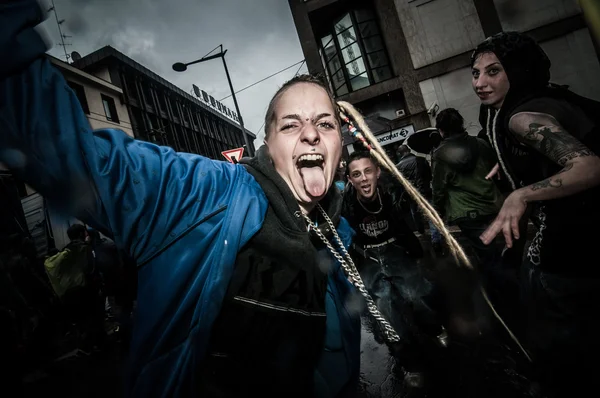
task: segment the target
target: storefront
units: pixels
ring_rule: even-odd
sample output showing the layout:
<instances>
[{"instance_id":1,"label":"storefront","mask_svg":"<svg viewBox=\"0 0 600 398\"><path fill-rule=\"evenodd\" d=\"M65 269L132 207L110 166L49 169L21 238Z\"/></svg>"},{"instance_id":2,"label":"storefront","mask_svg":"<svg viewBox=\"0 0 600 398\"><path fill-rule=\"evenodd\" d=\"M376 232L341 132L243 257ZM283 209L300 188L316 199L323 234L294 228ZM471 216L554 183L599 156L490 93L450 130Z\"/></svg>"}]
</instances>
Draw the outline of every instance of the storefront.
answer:
<instances>
[{"instance_id":1,"label":"storefront","mask_svg":"<svg viewBox=\"0 0 600 398\"><path fill-rule=\"evenodd\" d=\"M394 130L376 135L377 140L382 147L386 150L391 159L395 161L395 153L397 148L403 143L406 138L415 132L414 126L411 124ZM346 148L348 155L357 150L361 150L364 148L359 140L346 145Z\"/></svg>"}]
</instances>

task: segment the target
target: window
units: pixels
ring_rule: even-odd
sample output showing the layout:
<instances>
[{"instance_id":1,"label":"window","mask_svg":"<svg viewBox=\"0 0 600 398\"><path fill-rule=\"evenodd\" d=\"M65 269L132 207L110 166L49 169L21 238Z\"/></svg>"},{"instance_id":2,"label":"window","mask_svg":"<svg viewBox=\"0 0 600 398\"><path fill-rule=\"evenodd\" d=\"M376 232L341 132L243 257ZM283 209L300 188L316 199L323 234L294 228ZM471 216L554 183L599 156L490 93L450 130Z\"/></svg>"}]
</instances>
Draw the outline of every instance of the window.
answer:
<instances>
[{"instance_id":1,"label":"window","mask_svg":"<svg viewBox=\"0 0 600 398\"><path fill-rule=\"evenodd\" d=\"M102 101L106 117L108 121L113 121L111 122L119 123L119 120L115 104L114 99L103 94L101 94Z\"/></svg>"},{"instance_id":2,"label":"window","mask_svg":"<svg viewBox=\"0 0 600 398\"><path fill-rule=\"evenodd\" d=\"M136 85L135 77L128 75L122 74L122 79L125 83L125 90L129 100L131 100L138 101L139 99L138 93Z\"/></svg>"},{"instance_id":3,"label":"window","mask_svg":"<svg viewBox=\"0 0 600 398\"><path fill-rule=\"evenodd\" d=\"M69 87L73 90L85 114L90 114L89 108L87 100L85 93L85 90L83 86L73 82L69 81L68 82Z\"/></svg>"},{"instance_id":4,"label":"window","mask_svg":"<svg viewBox=\"0 0 600 398\"><path fill-rule=\"evenodd\" d=\"M152 109L154 109L154 103L152 94L152 90L149 84L145 82L144 81L141 85L142 89L142 95L143 95L146 106Z\"/></svg>"},{"instance_id":5,"label":"window","mask_svg":"<svg viewBox=\"0 0 600 398\"><path fill-rule=\"evenodd\" d=\"M167 100L166 95L164 92L160 91L161 92L156 92L156 94L158 98L158 104L160 108L160 111L166 114L168 114Z\"/></svg>"},{"instance_id":6,"label":"window","mask_svg":"<svg viewBox=\"0 0 600 398\"><path fill-rule=\"evenodd\" d=\"M341 96L348 93L388 79L392 77L389 61L374 13L369 9L356 9L341 16L320 39L320 53L328 78L336 96Z\"/></svg>"}]
</instances>

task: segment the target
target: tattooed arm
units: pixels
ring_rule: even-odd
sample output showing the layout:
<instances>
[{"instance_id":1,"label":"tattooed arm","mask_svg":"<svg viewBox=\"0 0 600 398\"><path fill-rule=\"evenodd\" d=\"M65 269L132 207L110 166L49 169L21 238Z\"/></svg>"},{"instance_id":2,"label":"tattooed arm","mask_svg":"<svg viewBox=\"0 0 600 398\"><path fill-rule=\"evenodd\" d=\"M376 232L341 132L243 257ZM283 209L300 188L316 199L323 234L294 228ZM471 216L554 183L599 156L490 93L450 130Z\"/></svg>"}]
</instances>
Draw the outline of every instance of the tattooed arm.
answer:
<instances>
[{"instance_id":1,"label":"tattooed arm","mask_svg":"<svg viewBox=\"0 0 600 398\"><path fill-rule=\"evenodd\" d=\"M556 119L547 114L530 112L522 112L513 116L509 123L509 129L519 141L536 150L558 165L564 167L558 173L546 179L514 191L507 197L500 212L495 220L481 236L482 241L486 244L490 244L501 231L505 238L507 247L512 247L512 237L519 239L519 221L526 209L529 202L555 199L575 194L600 184L600 158L578 140L567 132Z\"/></svg>"},{"instance_id":2,"label":"tattooed arm","mask_svg":"<svg viewBox=\"0 0 600 398\"><path fill-rule=\"evenodd\" d=\"M523 112L513 116L508 124L511 131L519 141L536 150L558 165L564 167L558 173L542 181L530 185L521 189L523 198L526 202L547 200L572 195L600 184L600 158L578 140L570 134L551 116L543 113Z\"/></svg>"}]
</instances>

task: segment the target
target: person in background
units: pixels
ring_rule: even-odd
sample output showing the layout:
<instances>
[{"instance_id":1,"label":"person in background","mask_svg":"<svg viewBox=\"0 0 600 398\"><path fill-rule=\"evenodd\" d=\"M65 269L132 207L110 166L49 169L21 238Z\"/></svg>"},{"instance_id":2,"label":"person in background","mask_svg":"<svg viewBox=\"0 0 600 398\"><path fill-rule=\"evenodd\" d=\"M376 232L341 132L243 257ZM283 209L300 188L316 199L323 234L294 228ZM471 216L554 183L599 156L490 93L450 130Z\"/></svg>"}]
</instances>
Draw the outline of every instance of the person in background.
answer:
<instances>
[{"instance_id":1,"label":"person in background","mask_svg":"<svg viewBox=\"0 0 600 398\"><path fill-rule=\"evenodd\" d=\"M501 259L502 251L498 243L486 245L479 238L495 218L502 204L503 196L494 182L486 177L490 169L495 163L495 154L489 144L483 139L469 135L464 127L464 119L456 109L448 108L441 111L436 118L436 126L443 139L432 155L433 171L433 205L448 224L457 225L476 258L474 262L479 270L477 277L486 289L492 301L502 316L510 323L511 327L520 327L519 313L517 276L513 269L505 266ZM473 284L475 301L485 308L477 289L479 283ZM481 319L492 319L491 314Z\"/></svg>"},{"instance_id":2,"label":"person in background","mask_svg":"<svg viewBox=\"0 0 600 398\"><path fill-rule=\"evenodd\" d=\"M392 196L383 191L379 185L381 170L376 161L365 151L352 152L348 160L348 179L352 187L345 192L342 214L357 233L352 247L356 264L367 289L371 294L384 316L399 334L401 339L400 343L390 345L395 356L405 371L405 379L412 387L422 387L427 366L424 346L433 341L438 342L437 337L442 335L443 330L438 320L436 312L432 308L433 286L424 276L418 260L423 257L423 250L419 240L407 225L399 207ZM427 335L429 340L422 338Z\"/></svg>"},{"instance_id":3,"label":"person in background","mask_svg":"<svg viewBox=\"0 0 600 398\"><path fill-rule=\"evenodd\" d=\"M94 347L99 348L105 343L104 318L104 301L101 292L100 278L96 269L95 254L90 244L90 238L84 225L80 224L75 224L68 227L67 234L70 240L69 244L57 254L45 260L44 265L49 279L53 288L63 305L68 318L76 325L81 337L79 348L83 353L90 353Z\"/></svg>"},{"instance_id":4,"label":"person in background","mask_svg":"<svg viewBox=\"0 0 600 398\"><path fill-rule=\"evenodd\" d=\"M432 201L432 190L431 186L432 174L431 168L428 162L424 157L416 156L406 144L398 146L396 153L399 162L395 165L398 169L417 189L428 201ZM417 229L422 235L425 231L423 216L414 200L404 193L403 200L408 201L408 206L410 210L410 217ZM441 234L430 221L428 224L431 237L432 247L436 256L443 257L446 255L445 246Z\"/></svg>"},{"instance_id":5,"label":"person in background","mask_svg":"<svg viewBox=\"0 0 600 398\"><path fill-rule=\"evenodd\" d=\"M477 255L479 263L485 273L498 262L500 253L496 245L485 245L479 238L498 214L502 201L502 195L493 182L485 177L495 163L495 153L486 141L469 135L464 127L464 119L456 109L448 108L441 111L436 117L436 127L444 139L434 152L432 157L433 171L433 205L446 222L457 225Z\"/></svg>"}]
</instances>

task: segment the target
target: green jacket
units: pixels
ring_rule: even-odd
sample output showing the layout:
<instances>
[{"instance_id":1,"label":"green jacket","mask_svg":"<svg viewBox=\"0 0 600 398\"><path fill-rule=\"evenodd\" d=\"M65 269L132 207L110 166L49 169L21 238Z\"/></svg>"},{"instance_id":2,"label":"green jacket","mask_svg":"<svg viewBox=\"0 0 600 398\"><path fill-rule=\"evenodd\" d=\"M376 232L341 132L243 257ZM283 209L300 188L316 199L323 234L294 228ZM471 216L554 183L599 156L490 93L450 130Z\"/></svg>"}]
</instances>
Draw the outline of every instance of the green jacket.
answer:
<instances>
[{"instance_id":1,"label":"green jacket","mask_svg":"<svg viewBox=\"0 0 600 398\"><path fill-rule=\"evenodd\" d=\"M91 269L90 259L91 253L89 244L79 241L72 241L60 252L53 256L46 259L44 265L48 277L55 292L58 297L63 297L67 291L74 288L86 286Z\"/></svg>"},{"instance_id":2,"label":"green jacket","mask_svg":"<svg viewBox=\"0 0 600 398\"><path fill-rule=\"evenodd\" d=\"M433 192L433 205L447 222L451 222L466 218L472 219L477 217L496 214L500 210L502 203L502 195L492 180L486 180L485 177L496 163L495 153L488 143L479 138L471 136L466 133L445 139L435 151L432 158L433 170L432 188Z\"/></svg>"}]
</instances>

